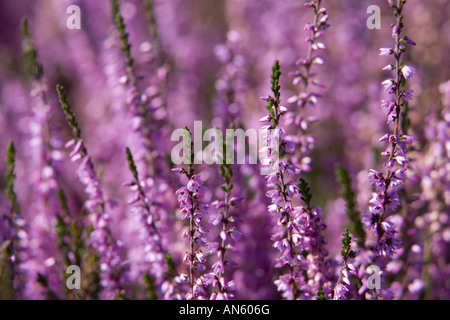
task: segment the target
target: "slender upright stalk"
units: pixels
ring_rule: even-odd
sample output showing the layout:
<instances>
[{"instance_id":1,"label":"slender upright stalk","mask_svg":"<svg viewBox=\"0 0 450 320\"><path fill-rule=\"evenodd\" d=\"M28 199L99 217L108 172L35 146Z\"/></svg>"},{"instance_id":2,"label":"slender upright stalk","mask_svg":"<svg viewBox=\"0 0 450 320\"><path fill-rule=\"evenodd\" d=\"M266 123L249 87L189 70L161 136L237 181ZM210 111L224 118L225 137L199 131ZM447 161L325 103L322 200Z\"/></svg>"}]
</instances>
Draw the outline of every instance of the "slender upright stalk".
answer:
<instances>
[{"instance_id":1,"label":"slender upright stalk","mask_svg":"<svg viewBox=\"0 0 450 320\"><path fill-rule=\"evenodd\" d=\"M66 144L66 147L74 147L70 155L72 161L82 160L77 171L77 177L84 186L88 199L85 204L86 208L89 212L88 218L93 230L89 235L92 246L100 255L100 264L102 268L102 285L105 292L110 298L123 298L125 294L121 283L121 279L124 275L120 262L120 246L114 239L109 226L109 222L111 218L106 212L103 191L95 170L94 165L81 136L81 130L75 116L63 87L58 84L57 91L60 103L72 132L73 139Z\"/></svg>"},{"instance_id":2,"label":"slender upright stalk","mask_svg":"<svg viewBox=\"0 0 450 320\"><path fill-rule=\"evenodd\" d=\"M402 63L401 58L406 50L404 44L416 44L405 36L401 36L404 25L402 11L406 1L399 0L395 3L390 1L397 22L392 26L392 36L394 40L394 48L380 48L380 55L393 55L394 63L386 66L382 70L394 70L396 77L383 81L385 91L394 96L392 100L382 100L382 106L387 108L387 123L393 125L393 133L387 133L378 141L387 141L389 145L388 149L380 154L388 158L385 162L386 171L384 175L374 169L370 171L369 178L378 193L374 193L370 203L371 216L366 218L366 225L375 227L377 237L376 254L383 257L392 255L400 245L400 240L397 236L398 232L392 223L386 220L391 209L393 213L400 204L398 190L402 187L408 165L408 159L406 155L406 145L411 145L416 138L415 136L400 133L400 128L402 109L411 98L411 90L402 88L403 82L415 73L415 69Z\"/></svg>"},{"instance_id":3,"label":"slender upright stalk","mask_svg":"<svg viewBox=\"0 0 450 320\"><path fill-rule=\"evenodd\" d=\"M201 247L207 247L208 241L205 237L209 231L204 224L204 218L207 213L208 205L200 202L204 197L206 187L204 186L199 174L196 174L193 167L194 151L190 130L185 126L184 131L186 149L187 169L183 168L176 168L171 170L180 174L184 174L188 181L187 185L177 190L178 202L181 209L180 214L182 220L189 219L189 227L183 233L183 237L189 240L188 250L184 257L184 261L188 266L188 274L180 274L179 278L188 284L188 291L185 298L189 300L205 299L205 289L207 285L202 277L203 273L206 269L206 257ZM195 271L200 271L198 277Z\"/></svg>"},{"instance_id":4,"label":"slender upright stalk","mask_svg":"<svg viewBox=\"0 0 450 320\"><path fill-rule=\"evenodd\" d=\"M2 278L5 277L6 283L5 288L1 288L11 290L10 294L12 299L21 299L23 296L23 276L20 269L23 258L23 248L21 245L21 241L18 235L23 227L23 223L15 190L14 185L16 177L15 171L16 153L16 149L13 141L9 141L6 151L7 156L6 161L7 167L7 171L5 176L6 182L5 194L8 200L9 210L9 214L7 218L9 235L9 242L5 242L6 262L3 269Z\"/></svg>"},{"instance_id":5,"label":"slender upright stalk","mask_svg":"<svg viewBox=\"0 0 450 320\"><path fill-rule=\"evenodd\" d=\"M314 18L312 23L306 24L305 30L309 31L309 35L306 39L308 46L307 54L305 58L298 59L296 63L300 69L288 73L294 77L293 85L301 85L298 93L288 99L288 103L296 103L300 110L291 111L287 115L288 119L294 124L296 132L296 136L293 140L298 146L293 159L300 168L300 170L306 172L311 170L310 164L311 160L307 153L314 148L314 137L309 134L308 129L311 124L317 121L317 117L313 116L308 116L308 105L314 108L321 94L310 90L310 83L320 88L325 88L324 84L316 78L312 70L313 65L322 65L326 60L315 52L322 50L326 50L326 45L318 40L324 35L325 31L329 26L328 21L329 18L326 7L322 7L322 0L315 0L304 3L305 6L313 9Z\"/></svg>"}]
</instances>

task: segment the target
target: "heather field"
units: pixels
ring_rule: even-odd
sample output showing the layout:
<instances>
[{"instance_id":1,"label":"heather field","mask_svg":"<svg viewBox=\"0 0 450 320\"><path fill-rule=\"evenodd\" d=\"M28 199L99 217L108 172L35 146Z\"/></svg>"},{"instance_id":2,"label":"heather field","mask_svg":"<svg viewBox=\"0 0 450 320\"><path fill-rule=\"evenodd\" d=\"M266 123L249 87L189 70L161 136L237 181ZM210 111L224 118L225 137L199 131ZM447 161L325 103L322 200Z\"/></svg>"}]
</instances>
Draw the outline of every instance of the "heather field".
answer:
<instances>
[{"instance_id":1,"label":"heather field","mask_svg":"<svg viewBox=\"0 0 450 320\"><path fill-rule=\"evenodd\" d=\"M450 2L445 0L103 0L0 0L0 299L11 300L337 300L450 300Z\"/></svg>"}]
</instances>

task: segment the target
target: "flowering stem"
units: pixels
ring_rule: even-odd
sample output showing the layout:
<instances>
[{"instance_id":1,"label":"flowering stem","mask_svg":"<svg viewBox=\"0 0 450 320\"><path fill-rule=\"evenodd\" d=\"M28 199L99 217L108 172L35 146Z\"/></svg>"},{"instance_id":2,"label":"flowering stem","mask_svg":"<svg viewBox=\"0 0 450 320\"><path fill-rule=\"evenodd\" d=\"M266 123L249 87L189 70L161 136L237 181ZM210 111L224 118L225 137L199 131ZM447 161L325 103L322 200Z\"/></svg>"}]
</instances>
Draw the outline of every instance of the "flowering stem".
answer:
<instances>
[{"instance_id":1,"label":"flowering stem","mask_svg":"<svg viewBox=\"0 0 450 320\"><path fill-rule=\"evenodd\" d=\"M188 283L189 291L186 297L188 300L197 299L204 299L205 292L204 289L205 284L201 277L195 277L195 270L203 271L206 270L206 259L201 248L207 246L206 234L208 233L208 229L203 224L204 216L207 212L208 205L201 203L200 200L203 199L206 187L204 185L199 175L195 173L193 168L194 150L189 129L185 126L184 133L187 153L185 154L187 162L187 170L183 168L176 168L171 171L185 175L188 180L187 186L177 190L178 200L181 209L180 213L183 220L189 217L189 227L183 234L185 238L188 238L189 244L188 250L183 261L189 265L188 275L180 275L182 279Z\"/></svg>"},{"instance_id":2,"label":"flowering stem","mask_svg":"<svg viewBox=\"0 0 450 320\"><path fill-rule=\"evenodd\" d=\"M406 145L411 145L416 138L415 136L400 133L400 126L402 114L401 110L412 97L411 90L401 88L403 80L410 78L415 72L414 68L401 64L401 57L406 50L403 44L416 45L413 41L406 36L400 37L403 28L402 15L404 0L399 0L395 3L389 0L390 7L394 9L396 23L392 25L392 36L394 40L394 48L380 48L380 55L393 55L396 63L387 65L383 70L395 70L395 79L388 79L382 82L384 90L395 97L390 100L383 100L381 105L387 109L387 123L394 125L393 134L387 132L379 141L387 141L388 147L381 155L386 156L387 160L383 165L387 168L385 176L376 170L370 170L369 178L376 191L370 201L371 205L369 214L364 217L366 224L375 229L377 237L377 242L374 248L377 257L384 257L391 256L400 245L401 239L397 236L399 231L395 229L393 222L388 217L388 208L394 213L401 204L399 191L406 177L405 172L408 168L408 159L406 155ZM393 169L397 162L400 169Z\"/></svg>"},{"instance_id":3,"label":"flowering stem","mask_svg":"<svg viewBox=\"0 0 450 320\"><path fill-rule=\"evenodd\" d=\"M159 231L156 227L155 223L155 219L151 219L150 223L148 223L149 219L152 215L150 205L146 199L146 195L141 185L141 181L138 174L137 167L134 160L130 149L126 146L126 153L127 161L129 165L129 169L133 176L134 180L133 185L137 188L139 195L139 199L146 213L146 215L144 218L149 229L149 234L155 233L158 234L158 238L161 238ZM162 249L160 245L159 249Z\"/></svg>"},{"instance_id":4,"label":"flowering stem","mask_svg":"<svg viewBox=\"0 0 450 320\"><path fill-rule=\"evenodd\" d=\"M100 263L105 270L101 273L104 282L103 286L109 291L108 294L114 294L115 299L122 299L124 296L124 291L120 282L122 274L122 267L120 266L119 249L119 245L115 240L108 225L110 218L109 214L105 214L105 205L103 192L92 161L88 153L82 138L80 128L71 107L64 88L58 84L56 88L61 106L65 114L67 122L72 130L73 139L65 146L74 145L70 160L75 161L81 159L82 161L77 172L78 178L85 187L85 191L88 195L89 199L85 204L89 212L89 217L93 230L90 234L90 240L94 249L100 252Z\"/></svg>"},{"instance_id":5,"label":"flowering stem","mask_svg":"<svg viewBox=\"0 0 450 320\"><path fill-rule=\"evenodd\" d=\"M233 187L231 183L232 169L230 164L221 164L221 171L222 177L226 180L223 186L224 194L224 209L222 212L222 233L226 235L227 227L228 223L229 223L228 219L230 206L230 194ZM221 244L219 249L221 253L220 258L223 265L225 265L225 254L227 250L226 245L226 238L222 236ZM224 293L224 289L219 280L218 284L220 293Z\"/></svg>"},{"instance_id":6,"label":"flowering stem","mask_svg":"<svg viewBox=\"0 0 450 320\"><path fill-rule=\"evenodd\" d=\"M62 189L57 189L56 194L59 204L61 213L56 215L56 224L57 246L64 258L65 270L71 265L82 266L82 261L83 249L85 245L82 225L73 218L70 215L66 197ZM70 293L68 288L66 288L67 298ZM68 276L64 274L66 278Z\"/></svg>"},{"instance_id":7,"label":"flowering stem","mask_svg":"<svg viewBox=\"0 0 450 320\"><path fill-rule=\"evenodd\" d=\"M17 236L17 221L20 216L19 206L14 188L14 183L16 178L15 169L16 149L13 141L9 141L6 151L7 155L6 161L7 167L7 171L5 176L6 182L5 194L9 203L9 215L8 220L9 224L10 240L9 245L6 249L7 262L4 270L8 270L4 273L10 275L6 282L11 290L12 298L19 299L22 293L18 290L20 285L19 272L20 258L19 254L20 246L18 242L20 241Z\"/></svg>"},{"instance_id":8,"label":"flowering stem","mask_svg":"<svg viewBox=\"0 0 450 320\"><path fill-rule=\"evenodd\" d=\"M238 204L244 197L231 197L231 192L233 188L231 181L233 173L231 164L226 163L220 165L220 174L225 182L220 186L224 193L224 202L216 200L211 204L216 207L218 212L209 220L215 225L220 220L222 228L219 234L221 239L220 243L211 241L208 245L208 252L212 253L217 251L217 256L219 261L213 264L213 272L203 277L206 281L206 284L212 283L213 285L218 287L218 291L211 294L210 299L217 300L227 300L234 297L232 291L235 291L235 281L233 280L227 282L225 276L225 267L232 265L237 265L234 261L225 257L229 249L234 248L229 239L238 242L242 234L237 230L235 226L229 227L230 223L237 222L241 220L230 215L230 210L231 206L238 207Z\"/></svg>"},{"instance_id":9,"label":"flowering stem","mask_svg":"<svg viewBox=\"0 0 450 320\"><path fill-rule=\"evenodd\" d=\"M296 102L300 108L299 112L293 112L289 113L289 117L295 126L296 136L294 142L299 145L295 152L295 157L292 161L296 161L299 166L301 171L310 171L310 157L306 156L307 152L314 148L314 138L306 132L311 123L317 121L317 117L307 116L307 105L315 106L320 95L309 90L309 84L322 88L326 86L313 76L312 69L312 65L320 65L324 63L324 59L320 56L313 53L318 50L326 50L326 45L318 40L329 26L327 10L325 7L321 7L322 0L312 0L304 4L304 6L312 8L314 12L314 18L312 23L307 23L304 30L309 30L309 35L306 40L308 47L306 58L297 60L296 65L300 65L300 69L288 73L294 77L293 85L301 84L302 86L298 93L287 100L290 103Z\"/></svg>"},{"instance_id":10,"label":"flowering stem","mask_svg":"<svg viewBox=\"0 0 450 320\"><path fill-rule=\"evenodd\" d=\"M283 219L283 224L287 231L287 238L290 249L290 254L292 258L295 254L299 254L295 248L295 245L293 241L293 229L289 225L292 219L290 214L287 210L281 213L286 216ZM300 293L298 289L294 279L295 269L294 264L289 264L289 269L291 277L290 286L291 286L292 298L294 300L298 299ZM281 192L283 200L283 205L286 206L287 201L287 195L286 186L284 182L284 178L282 174L279 174L279 185L281 188Z\"/></svg>"},{"instance_id":11,"label":"flowering stem","mask_svg":"<svg viewBox=\"0 0 450 320\"><path fill-rule=\"evenodd\" d=\"M344 299L346 298L345 295L348 291L352 290L351 284L349 279L349 275L352 270L353 272L354 267L349 264L348 259L356 257L357 253L351 249L351 237L347 229L343 234L342 243L342 249L341 253L343 260L342 267L337 281L333 291L335 300ZM350 265L352 268L350 270Z\"/></svg>"},{"instance_id":12,"label":"flowering stem","mask_svg":"<svg viewBox=\"0 0 450 320\"><path fill-rule=\"evenodd\" d=\"M293 210L291 197L298 192L298 188L291 182L285 181L284 171L292 175L295 171L294 166L285 163L283 158L288 150L292 152L291 148L285 147L292 142L285 140L284 134L284 130L280 125L280 119L287 109L280 105L280 89L279 80L281 75L279 63L277 59L272 66L271 87L273 95L263 99L267 101L266 109L269 111L269 115L261 120L271 123L267 127L268 135L271 142L269 148L272 159L275 154L280 158L270 160L270 168L275 171L266 176L267 183L271 190L266 193L272 200L272 205L269 206L269 212L276 212L280 214L278 222L283 228L282 235L278 234L274 235L274 247L283 252L281 257L277 259L275 267L289 266L289 274L283 275L275 282L279 291L284 291L284 296L288 299L298 299L300 293L297 287L299 253L293 239L293 220L291 214Z\"/></svg>"},{"instance_id":13,"label":"flowering stem","mask_svg":"<svg viewBox=\"0 0 450 320\"><path fill-rule=\"evenodd\" d=\"M14 188L14 184L16 176L15 173L15 165L16 151L15 146L13 141L9 141L7 148L7 157L6 162L8 169L5 177L7 182L5 192L6 196L9 201L11 218L14 220L19 216L19 206Z\"/></svg>"},{"instance_id":14,"label":"flowering stem","mask_svg":"<svg viewBox=\"0 0 450 320\"><path fill-rule=\"evenodd\" d=\"M73 112L66 94L65 90L62 85L58 84L56 87L61 107L64 113L68 124L72 131L72 135L74 139L74 141L78 146L78 150L76 153L77 159L79 158L83 159L83 158L87 159L86 164L90 172L95 173L94 165L89 156L81 135L81 130L78 123L74 113ZM104 206L104 202L101 188L97 187L97 191L99 194L97 198L101 214L103 214L105 210Z\"/></svg>"},{"instance_id":15,"label":"flowering stem","mask_svg":"<svg viewBox=\"0 0 450 320\"><path fill-rule=\"evenodd\" d=\"M131 54L131 45L128 40L129 35L126 31L126 27L122 16L119 11L119 7L118 0L111 0L112 13L116 28L119 33L119 36L122 43L121 49L125 58L125 66L127 74L127 83L131 84L130 92L129 93L131 96L129 100L130 111L138 117L141 123L138 128L138 132L140 133L144 146L147 151L144 156L145 158L146 170L145 175L151 175L154 173L153 144L150 136L152 132L150 130L151 124L154 122L149 111L149 107L146 102L143 94L139 86L138 78L134 62L135 62Z\"/></svg>"},{"instance_id":16,"label":"flowering stem","mask_svg":"<svg viewBox=\"0 0 450 320\"><path fill-rule=\"evenodd\" d=\"M313 54L315 42L317 37L317 33L318 33L322 25L318 23L324 11L320 10L321 4L321 0L311 1L310 5L314 11L314 18L313 23L310 30L310 36L308 40L308 50L306 60L305 64L304 62L305 72L304 77L302 77L304 87L303 91L306 92L310 81L311 69L313 62Z\"/></svg>"},{"instance_id":17,"label":"flowering stem","mask_svg":"<svg viewBox=\"0 0 450 320\"><path fill-rule=\"evenodd\" d=\"M142 183L139 177L138 171L130 149L126 146L126 156L130 171L135 179L131 182L130 187L137 188L138 194L137 198L133 202L139 201L136 205L143 209L138 211L141 222L146 227L145 244L145 250L154 255L153 260L150 266L150 273L143 273L143 279L146 285L149 300L156 300L157 298L155 279L160 276L159 274L160 268L165 268L164 255L164 250L161 241L162 237L155 223L156 218L154 214L152 214L151 207L147 200L147 197L142 187ZM166 280L167 273L162 276ZM156 272L152 271L156 268Z\"/></svg>"},{"instance_id":18,"label":"flowering stem","mask_svg":"<svg viewBox=\"0 0 450 320\"><path fill-rule=\"evenodd\" d=\"M406 104L403 98L403 94L401 88L401 83L404 78L402 74L401 61L401 56L405 50L402 47L402 40L400 35L404 25L402 21L403 19L402 11L405 0L398 0L396 6L394 6L394 14L396 18L396 23L393 28L392 34L395 43L393 53L395 60L395 81L393 84L395 99L395 113L396 115L394 125L394 132L393 134L395 138L391 139L391 151L389 154L388 162L393 161L395 156L397 156L398 141L402 112L401 113L402 107ZM389 167L384 178L386 182L385 185L383 205L383 212L385 212L389 201L388 190L394 175ZM385 215L380 215L377 225L377 232L378 240L380 240L385 232L381 226Z\"/></svg>"},{"instance_id":19,"label":"flowering stem","mask_svg":"<svg viewBox=\"0 0 450 320\"><path fill-rule=\"evenodd\" d=\"M28 73L34 77L36 81L40 81L43 75L43 66L38 62L37 58L38 52L34 47L31 41L31 37L28 26L28 20L24 18L21 22L21 26L22 34L23 38L22 49L24 55L24 59Z\"/></svg>"},{"instance_id":20,"label":"flowering stem","mask_svg":"<svg viewBox=\"0 0 450 320\"><path fill-rule=\"evenodd\" d=\"M164 65L166 61L166 57L162 45L160 36L159 36L154 9L154 0L144 0L144 4L146 16L149 23L149 30L153 41L152 44L156 47L155 50L158 56L158 62L160 65Z\"/></svg>"}]
</instances>

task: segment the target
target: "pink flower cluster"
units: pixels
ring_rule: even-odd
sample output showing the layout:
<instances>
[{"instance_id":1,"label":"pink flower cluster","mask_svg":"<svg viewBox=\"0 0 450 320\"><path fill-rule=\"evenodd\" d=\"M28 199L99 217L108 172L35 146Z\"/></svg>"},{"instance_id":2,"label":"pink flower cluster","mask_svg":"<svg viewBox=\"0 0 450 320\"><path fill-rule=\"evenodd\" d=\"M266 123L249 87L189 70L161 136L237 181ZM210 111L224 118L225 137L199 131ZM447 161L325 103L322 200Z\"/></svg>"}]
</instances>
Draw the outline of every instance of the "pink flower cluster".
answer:
<instances>
[{"instance_id":1,"label":"pink flower cluster","mask_svg":"<svg viewBox=\"0 0 450 320\"><path fill-rule=\"evenodd\" d=\"M448 299L450 290L450 183L450 84L448 73L450 44L445 1L424 0L420 1L390 0L378 3L381 30L368 29L367 19L377 19L378 13L368 16L366 3L359 0L334 1L318 0L230 0L222 1L138 0L75 1L81 12L81 29L68 29L66 1L5 2L0 13L0 154L0 158L0 184L5 191L0 194L0 299L116 299L183 300Z\"/></svg>"}]
</instances>

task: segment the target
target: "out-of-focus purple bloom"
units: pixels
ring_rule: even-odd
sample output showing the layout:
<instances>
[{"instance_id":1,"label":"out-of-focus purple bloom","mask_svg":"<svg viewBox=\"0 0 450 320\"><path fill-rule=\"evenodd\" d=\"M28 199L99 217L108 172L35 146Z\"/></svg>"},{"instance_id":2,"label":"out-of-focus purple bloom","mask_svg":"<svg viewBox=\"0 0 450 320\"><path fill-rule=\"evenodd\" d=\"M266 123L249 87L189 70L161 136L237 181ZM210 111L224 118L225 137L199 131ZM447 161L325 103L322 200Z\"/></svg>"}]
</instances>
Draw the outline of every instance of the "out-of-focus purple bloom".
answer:
<instances>
[{"instance_id":1,"label":"out-of-focus purple bloom","mask_svg":"<svg viewBox=\"0 0 450 320\"><path fill-rule=\"evenodd\" d=\"M405 65L401 68L402 72L403 75L405 79L409 79L416 71L413 67Z\"/></svg>"},{"instance_id":2,"label":"out-of-focus purple bloom","mask_svg":"<svg viewBox=\"0 0 450 320\"><path fill-rule=\"evenodd\" d=\"M389 55L393 53L393 50L390 48L380 48L380 55Z\"/></svg>"},{"instance_id":3,"label":"out-of-focus purple bloom","mask_svg":"<svg viewBox=\"0 0 450 320\"><path fill-rule=\"evenodd\" d=\"M89 211L88 220L89 224L93 229L89 236L88 244L94 248L100 255L100 262L101 278L100 282L103 288L102 292L108 299L124 295L122 283L125 276L120 253L122 245L120 241L116 241L113 237L110 229L111 217L106 211L106 206L101 185L94 168L94 165L88 153L81 136L81 131L71 108L64 89L61 85L57 85L57 91L60 103L72 132L74 137L66 144L66 148L71 148L70 157L72 162L78 161L80 162L76 171L76 176L81 183L88 198L85 202L85 207Z\"/></svg>"}]
</instances>

